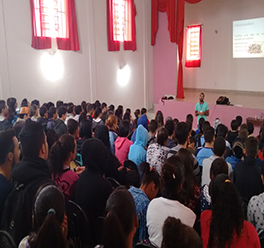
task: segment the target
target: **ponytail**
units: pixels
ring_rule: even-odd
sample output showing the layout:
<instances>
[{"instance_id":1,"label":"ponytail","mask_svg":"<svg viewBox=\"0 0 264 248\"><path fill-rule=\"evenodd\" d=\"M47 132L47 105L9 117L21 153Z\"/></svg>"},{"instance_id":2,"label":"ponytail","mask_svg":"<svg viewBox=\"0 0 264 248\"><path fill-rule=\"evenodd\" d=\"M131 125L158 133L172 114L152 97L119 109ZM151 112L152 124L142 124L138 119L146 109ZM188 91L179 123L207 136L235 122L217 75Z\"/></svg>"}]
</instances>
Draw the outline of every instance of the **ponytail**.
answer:
<instances>
[{"instance_id":1,"label":"ponytail","mask_svg":"<svg viewBox=\"0 0 264 248\"><path fill-rule=\"evenodd\" d=\"M149 183L154 182L155 186L155 188L159 188L160 182L159 174L155 170L154 168L150 168L150 167L149 163L145 162L142 162L139 167L143 174L141 184L146 185L151 184Z\"/></svg>"}]
</instances>

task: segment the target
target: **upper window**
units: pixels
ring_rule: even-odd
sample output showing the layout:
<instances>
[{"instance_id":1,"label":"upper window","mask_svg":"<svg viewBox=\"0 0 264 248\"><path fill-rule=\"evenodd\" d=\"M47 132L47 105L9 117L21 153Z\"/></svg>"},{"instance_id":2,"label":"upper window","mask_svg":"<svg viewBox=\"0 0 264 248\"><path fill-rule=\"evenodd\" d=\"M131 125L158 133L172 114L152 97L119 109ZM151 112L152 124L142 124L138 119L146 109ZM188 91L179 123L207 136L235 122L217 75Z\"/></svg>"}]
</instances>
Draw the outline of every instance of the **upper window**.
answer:
<instances>
[{"instance_id":1,"label":"upper window","mask_svg":"<svg viewBox=\"0 0 264 248\"><path fill-rule=\"evenodd\" d=\"M34 0L35 24L35 28L36 36L39 37L64 38L69 38L68 29L67 4L67 0Z\"/></svg>"},{"instance_id":2,"label":"upper window","mask_svg":"<svg viewBox=\"0 0 264 248\"><path fill-rule=\"evenodd\" d=\"M116 41L132 41L132 22L131 18L132 12L132 2L127 0L113 0L112 4L113 16L113 40Z\"/></svg>"}]
</instances>

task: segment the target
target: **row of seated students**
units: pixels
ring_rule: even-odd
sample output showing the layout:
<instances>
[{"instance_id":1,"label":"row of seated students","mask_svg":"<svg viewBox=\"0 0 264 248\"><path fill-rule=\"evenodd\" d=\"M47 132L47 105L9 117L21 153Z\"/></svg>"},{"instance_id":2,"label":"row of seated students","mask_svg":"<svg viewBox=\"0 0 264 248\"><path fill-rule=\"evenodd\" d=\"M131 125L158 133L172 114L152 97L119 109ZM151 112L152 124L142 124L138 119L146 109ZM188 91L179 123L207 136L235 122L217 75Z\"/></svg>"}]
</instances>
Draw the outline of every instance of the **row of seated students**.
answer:
<instances>
[{"instance_id":1,"label":"row of seated students","mask_svg":"<svg viewBox=\"0 0 264 248\"><path fill-rule=\"evenodd\" d=\"M20 247L66 247L70 245L67 229L67 217L64 203L72 200L82 208L88 219L91 229L89 246L93 247L99 244L104 247L131 247L141 242L156 247L189 247L261 247L258 234L263 231L264 219L261 209L264 202L262 198L264 166L261 161L262 128L258 139L248 136L252 132L252 124L239 126L237 119L231 122L231 132L218 120L215 128L200 118L198 132L192 130L192 115L188 115L185 123L167 116L165 123L162 112L158 111L154 120L148 121L146 109L135 111L135 121L131 117L131 112L128 108L124 115L122 105L115 112L113 105L108 106L97 101L93 104L82 103L78 107L58 101L56 109L53 103L44 104L39 110L41 117L29 118L32 106L38 111L36 100L31 106L27 100L23 100L18 115L13 111L17 109L16 99L12 98L13 107L10 111L10 100L0 102L0 113L3 117L2 122L9 122L0 134L0 216L2 220L1 229L8 231ZM118 185L126 186L113 191L113 181ZM32 210L34 214L34 226L31 217ZM231 135L233 140L226 141ZM50 118L45 117L47 112Z\"/></svg>"}]
</instances>

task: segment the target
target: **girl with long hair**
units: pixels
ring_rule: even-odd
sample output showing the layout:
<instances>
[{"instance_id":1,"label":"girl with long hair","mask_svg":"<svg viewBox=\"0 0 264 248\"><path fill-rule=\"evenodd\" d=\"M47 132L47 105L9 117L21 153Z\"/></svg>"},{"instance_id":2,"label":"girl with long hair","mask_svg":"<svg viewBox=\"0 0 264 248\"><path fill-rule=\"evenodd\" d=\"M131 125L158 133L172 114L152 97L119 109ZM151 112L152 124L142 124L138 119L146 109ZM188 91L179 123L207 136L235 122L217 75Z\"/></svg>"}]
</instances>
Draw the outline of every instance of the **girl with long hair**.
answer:
<instances>
[{"instance_id":1,"label":"girl with long hair","mask_svg":"<svg viewBox=\"0 0 264 248\"><path fill-rule=\"evenodd\" d=\"M165 126L164 125L164 118L163 114L160 110L158 111L157 112L155 118L155 119L158 124L158 128Z\"/></svg>"}]
</instances>

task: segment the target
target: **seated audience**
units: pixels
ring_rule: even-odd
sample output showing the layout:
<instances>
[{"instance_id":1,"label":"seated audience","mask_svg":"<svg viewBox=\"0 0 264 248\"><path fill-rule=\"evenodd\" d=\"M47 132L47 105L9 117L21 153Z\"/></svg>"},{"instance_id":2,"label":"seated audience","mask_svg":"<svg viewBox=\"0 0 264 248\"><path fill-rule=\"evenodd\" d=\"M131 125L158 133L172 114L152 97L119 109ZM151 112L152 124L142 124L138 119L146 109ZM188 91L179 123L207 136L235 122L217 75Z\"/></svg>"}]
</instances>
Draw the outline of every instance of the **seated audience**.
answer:
<instances>
[{"instance_id":1,"label":"seated audience","mask_svg":"<svg viewBox=\"0 0 264 248\"><path fill-rule=\"evenodd\" d=\"M50 154L49 161L50 170L52 174L52 178L55 182L64 195L66 200L73 200L74 198L77 181L79 177L76 173L70 169L70 163L75 159L76 153L76 140L74 140L73 136L67 134L63 134L60 138L51 148Z\"/></svg>"},{"instance_id":2,"label":"seated audience","mask_svg":"<svg viewBox=\"0 0 264 248\"><path fill-rule=\"evenodd\" d=\"M46 128L48 121L48 111L47 107L43 105L43 106L40 107L39 111L40 117L38 117L37 122L41 124L46 130Z\"/></svg>"},{"instance_id":3,"label":"seated audience","mask_svg":"<svg viewBox=\"0 0 264 248\"><path fill-rule=\"evenodd\" d=\"M30 117L32 121L37 121L39 114L39 110L37 106L38 105L32 104L30 107Z\"/></svg>"},{"instance_id":4,"label":"seated audience","mask_svg":"<svg viewBox=\"0 0 264 248\"><path fill-rule=\"evenodd\" d=\"M146 114L142 114L138 119L137 124L138 127L141 124L148 132L148 128L149 122L147 117ZM132 133L131 141L134 143L136 139L137 130L138 129L134 130L133 135Z\"/></svg>"},{"instance_id":5,"label":"seated audience","mask_svg":"<svg viewBox=\"0 0 264 248\"><path fill-rule=\"evenodd\" d=\"M148 238L148 234L146 224L146 215L148 206L151 200L155 198L158 192L159 188L160 181L159 180L159 175L155 170L151 170L149 164L145 162L140 165L140 168L142 172L143 170L143 175L141 183L140 188L137 188L132 186L129 190L133 197L135 202L137 214L138 216L139 225L135 234L133 241L133 246L139 242L142 242Z\"/></svg>"},{"instance_id":6,"label":"seated audience","mask_svg":"<svg viewBox=\"0 0 264 248\"><path fill-rule=\"evenodd\" d=\"M135 117L134 122L133 120L133 124L134 128L137 128L137 123L138 119L140 116L140 109L136 109L134 113Z\"/></svg>"},{"instance_id":7,"label":"seated audience","mask_svg":"<svg viewBox=\"0 0 264 248\"><path fill-rule=\"evenodd\" d=\"M75 140L78 140L79 138L79 122L74 119L69 119L67 123L67 133L68 133L73 136Z\"/></svg>"},{"instance_id":8,"label":"seated audience","mask_svg":"<svg viewBox=\"0 0 264 248\"><path fill-rule=\"evenodd\" d=\"M16 98L12 97L11 97L7 99L8 112L7 119L11 124L13 126L16 121L18 117L16 111L17 106L17 102Z\"/></svg>"},{"instance_id":9,"label":"seated audience","mask_svg":"<svg viewBox=\"0 0 264 248\"><path fill-rule=\"evenodd\" d=\"M228 131L228 128L223 124L219 124L216 129L216 137L218 137L219 136L224 138L226 143L226 155L228 156L232 147L231 147L230 143L226 140Z\"/></svg>"},{"instance_id":10,"label":"seated audience","mask_svg":"<svg viewBox=\"0 0 264 248\"><path fill-rule=\"evenodd\" d=\"M170 149L174 147L176 147L177 144L175 142L173 138L174 136L175 129L173 120L167 120L164 127L165 127L168 132L168 138L166 146L167 147Z\"/></svg>"},{"instance_id":11,"label":"seated audience","mask_svg":"<svg viewBox=\"0 0 264 248\"><path fill-rule=\"evenodd\" d=\"M95 110L92 124L92 131L95 132L95 130L99 125L103 125L104 124L101 118L102 116L102 109L99 107L98 106Z\"/></svg>"},{"instance_id":12,"label":"seated audience","mask_svg":"<svg viewBox=\"0 0 264 248\"><path fill-rule=\"evenodd\" d=\"M67 127L65 123L66 118L67 114L67 109L64 107L62 106L58 108L58 114L59 118L55 120L54 125L54 129L58 134L59 138L60 137L64 134L67 134L68 132Z\"/></svg>"},{"instance_id":13,"label":"seated audience","mask_svg":"<svg viewBox=\"0 0 264 248\"><path fill-rule=\"evenodd\" d=\"M189 137L188 151L189 150L194 156L196 152L196 149L195 140L193 136Z\"/></svg>"},{"instance_id":14,"label":"seated audience","mask_svg":"<svg viewBox=\"0 0 264 248\"><path fill-rule=\"evenodd\" d=\"M78 122L79 122L79 118L82 112L82 108L81 105L78 105L74 107L75 116L72 118L75 120Z\"/></svg>"},{"instance_id":15,"label":"seated audience","mask_svg":"<svg viewBox=\"0 0 264 248\"><path fill-rule=\"evenodd\" d=\"M94 104L88 103L86 108L87 112L87 117L92 123L93 121L93 119L95 108Z\"/></svg>"},{"instance_id":16,"label":"seated audience","mask_svg":"<svg viewBox=\"0 0 264 248\"><path fill-rule=\"evenodd\" d=\"M92 122L90 120L86 119L85 119L80 122L79 135L80 139L77 139L77 152L80 153L81 151L81 147L85 140L92 138Z\"/></svg>"},{"instance_id":17,"label":"seated audience","mask_svg":"<svg viewBox=\"0 0 264 248\"><path fill-rule=\"evenodd\" d=\"M157 130L157 143L152 144L148 147L147 152L147 158L146 156L147 161L150 165L152 167L159 173L159 176L161 174L162 166L166 159L169 151L169 148L166 147L166 143L168 138L168 134L167 130L163 127Z\"/></svg>"},{"instance_id":18,"label":"seated audience","mask_svg":"<svg viewBox=\"0 0 264 248\"><path fill-rule=\"evenodd\" d=\"M156 142L156 133L158 126L157 122L155 120L151 120L149 126L149 134L148 138L147 147L152 144Z\"/></svg>"},{"instance_id":19,"label":"seated audience","mask_svg":"<svg viewBox=\"0 0 264 248\"><path fill-rule=\"evenodd\" d=\"M31 233L22 240L19 245L19 248L27 248L42 247L59 248L57 247L65 248L68 246L67 237L67 218L65 212L65 203L63 195L57 187L51 185L41 188L36 196L33 209L33 213L35 226L35 231Z\"/></svg>"},{"instance_id":20,"label":"seated audience","mask_svg":"<svg viewBox=\"0 0 264 248\"><path fill-rule=\"evenodd\" d=\"M190 126L190 134L193 138L196 134L196 133L193 129L193 115L192 114L188 114L186 117L186 124L187 122Z\"/></svg>"},{"instance_id":21,"label":"seated audience","mask_svg":"<svg viewBox=\"0 0 264 248\"><path fill-rule=\"evenodd\" d=\"M68 120L73 119L74 119L75 114L74 109L74 105L73 104L69 106L68 105L67 112L67 116L65 122L66 126L68 122Z\"/></svg>"},{"instance_id":22,"label":"seated audience","mask_svg":"<svg viewBox=\"0 0 264 248\"><path fill-rule=\"evenodd\" d=\"M253 132L254 134L254 126L252 122L249 122L247 123L248 137L254 137Z\"/></svg>"},{"instance_id":23,"label":"seated audience","mask_svg":"<svg viewBox=\"0 0 264 248\"><path fill-rule=\"evenodd\" d=\"M226 160L226 162L230 163L232 167L233 172L234 170L234 168L236 164L242 162L242 158L244 154L244 147L243 143L239 140L237 139L234 143L232 149L232 155L227 157Z\"/></svg>"},{"instance_id":24,"label":"seated audience","mask_svg":"<svg viewBox=\"0 0 264 248\"><path fill-rule=\"evenodd\" d=\"M212 210L206 210L201 213L201 236L203 244L203 247L238 247L242 248L245 247L260 248L260 243L257 232L253 225L244 220L244 214L242 204L238 193L233 183L232 184L227 175L221 174L215 178L210 187L210 193L212 201Z\"/></svg>"},{"instance_id":25,"label":"seated audience","mask_svg":"<svg viewBox=\"0 0 264 248\"><path fill-rule=\"evenodd\" d=\"M110 149L112 154L115 155L115 146L114 144L116 140L118 137L117 133L116 135L117 125L117 120L116 116L112 114L113 115L109 115L105 122L105 124L108 128L109 129L109 133Z\"/></svg>"},{"instance_id":26,"label":"seated audience","mask_svg":"<svg viewBox=\"0 0 264 248\"><path fill-rule=\"evenodd\" d=\"M201 248L203 247L201 239L195 230L189 226L183 224L180 219L176 219L175 217L167 217L167 218L164 223L162 233L163 231L163 238L161 246L161 248L170 248L174 247L181 248Z\"/></svg>"},{"instance_id":27,"label":"seated audience","mask_svg":"<svg viewBox=\"0 0 264 248\"><path fill-rule=\"evenodd\" d=\"M242 116L236 116L236 120L238 124L238 127L239 129L242 123Z\"/></svg>"},{"instance_id":28,"label":"seated audience","mask_svg":"<svg viewBox=\"0 0 264 248\"><path fill-rule=\"evenodd\" d=\"M232 146L234 141L235 141L238 136L239 131L238 130L238 124L237 119L236 121L235 119L231 121L231 129L232 130L228 131L227 138L226 137L227 140L230 144Z\"/></svg>"},{"instance_id":29,"label":"seated audience","mask_svg":"<svg viewBox=\"0 0 264 248\"><path fill-rule=\"evenodd\" d=\"M155 117L155 121L156 121L158 125L158 129L159 128L164 126L164 119L162 111L158 110L160 111L157 111Z\"/></svg>"},{"instance_id":30,"label":"seated audience","mask_svg":"<svg viewBox=\"0 0 264 248\"><path fill-rule=\"evenodd\" d=\"M53 106L49 108L48 111L48 119L47 128L50 129L54 129L54 123L57 118L57 109Z\"/></svg>"}]
</instances>

